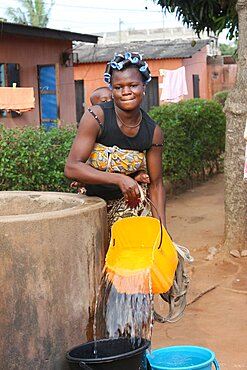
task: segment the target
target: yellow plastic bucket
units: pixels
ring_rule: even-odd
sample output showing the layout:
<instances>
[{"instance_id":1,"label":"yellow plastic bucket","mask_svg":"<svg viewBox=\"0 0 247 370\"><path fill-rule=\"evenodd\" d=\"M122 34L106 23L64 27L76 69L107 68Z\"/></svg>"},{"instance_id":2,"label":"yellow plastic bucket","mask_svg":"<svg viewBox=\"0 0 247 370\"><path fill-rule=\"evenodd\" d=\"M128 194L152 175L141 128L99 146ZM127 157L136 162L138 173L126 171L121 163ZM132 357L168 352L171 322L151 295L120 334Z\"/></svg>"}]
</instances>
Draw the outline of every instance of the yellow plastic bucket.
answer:
<instances>
[{"instance_id":1,"label":"yellow plastic bucket","mask_svg":"<svg viewBox=\"0 0 247 370\"><path fill-rule=\"evenodd\" d=\"M104 269L108 278L113 284L119 293L126 293L130 294L137 293L164 293L168 291L172 285L178 261L177 252L167 232L158 219L151 217L127 217L118 220L113 225L111 231L111 239L109 248L106 256Z\"/></svg>"}]
</instances>

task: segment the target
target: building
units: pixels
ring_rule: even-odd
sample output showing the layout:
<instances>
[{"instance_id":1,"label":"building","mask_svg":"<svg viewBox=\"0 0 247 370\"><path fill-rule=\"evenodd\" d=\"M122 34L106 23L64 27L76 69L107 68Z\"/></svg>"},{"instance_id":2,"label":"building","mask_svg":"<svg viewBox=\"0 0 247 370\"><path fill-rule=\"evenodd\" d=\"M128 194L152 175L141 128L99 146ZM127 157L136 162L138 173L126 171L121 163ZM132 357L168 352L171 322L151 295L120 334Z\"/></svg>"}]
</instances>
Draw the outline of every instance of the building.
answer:
<instances>
[{"instance_id":1,"label":"building","mask_svg":"<svg viewBox=\"0 0 247 370\"><path fill-rule=\"evenodd\" d=\"M87 43L94 44L98 42L98 36L63 31L46 28L42 28L4 22L0 22L0 104L2 95L2 99L7 96L12 104L15 99L19 101L13 110L11 104L8 110L1 108L0 113L0 122L6 127L38 126L43 125L47 127L64 125L76 123L76 113L73 63L72 42L75 41L83 42L84 48ZM32 88L34 99L34 108L27 105L26 109L18 109L18 103L23 108L25 104L26 92ZM14 92L9 87L13 87Z\"/></svg>"},{"instance_id":2,"label":"building","mask_svg":"<svg viewBox=\"0 0 247 370\"><path fill-rule=\"evenodd\" d=\"M214 57L208 56L207 60L208 78L209 83L208 86L208 98L210 99L218 92L225 90L230 91L234 86L236 81L237 71L237 65L235 59L231 56L224 56L218 55Z\"/></svg>"},{"instance_id":3,"label":"building","mask_svg":"<svg viewBox=\"0 0 247 370\"><path fill-rule=\"evenodd\" d=\"M118 31L107 32L97 33L100 37L98 43L108 45L112 43L127 43L140 41L153 42L153 40L162 40L193 39L198 39L198 37L192 29L185 26L173 27L165 27L165 23L163 28L145 29L134 29L122 30L120 22ZM202 33L201 36L202 39L208 39L208 35L206 33Z\"/></svg>"},{"instance_id":4,"label":"building","mask_svg":"<svg viewBox=\"0 0 247 370\"><path fill-rule=\"evenodd\" d=\"M215 38L202 40L198 39L177 40L155 40L148 42L143 41L118 44L110 44L84 45L76 49L78 63L74 65L74 76L77 88L77 105L80 109L77 112L77 119L83 114L84 105L89 106L90 102L89 98L92 91L99 86L104 86L103 75L105 70L106 62L112 58L115 52L120 53L124 53L127 51L136 51L143 54L143 59L147 60L152 77L151 81L148 85L143 104L144 110L149 110L152 106L156 106L166 102L166 99L162 100L162 93L164 96L165 79L164 72L168 74L175 71L180 72L183 70L187 89L187 94L181 94L174 99L174 101L199 97L207 99L209 97L208 86L207 59L208 55L214 56L216 54L215 47ZM170 91L174 91L174 87L168 82L168 87ZM165 94L167 98L170 94Z\"/></svg>"}]
</instances>

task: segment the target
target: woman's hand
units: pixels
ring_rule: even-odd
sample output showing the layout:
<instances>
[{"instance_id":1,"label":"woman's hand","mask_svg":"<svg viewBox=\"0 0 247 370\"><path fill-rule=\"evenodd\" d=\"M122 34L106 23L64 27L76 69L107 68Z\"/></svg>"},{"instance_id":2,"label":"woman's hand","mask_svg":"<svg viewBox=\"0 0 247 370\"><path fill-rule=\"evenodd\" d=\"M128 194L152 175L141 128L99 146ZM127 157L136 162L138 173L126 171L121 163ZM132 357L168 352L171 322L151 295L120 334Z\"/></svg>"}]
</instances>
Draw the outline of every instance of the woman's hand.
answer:
<instances>
[{"instance_id":1,"label":"woman's hand","mask_svg":"<svg viewBox=\"0 0 247 370\"><path fill-rule=\"evenodd\" d=\"M117 185L120 189L125 199L131 202L134 200L135 200L140 197L139 187L137 181L136 181L132 178L129 176L121 174L118 174L118 180Z\"/></svg>"}]
</instances>

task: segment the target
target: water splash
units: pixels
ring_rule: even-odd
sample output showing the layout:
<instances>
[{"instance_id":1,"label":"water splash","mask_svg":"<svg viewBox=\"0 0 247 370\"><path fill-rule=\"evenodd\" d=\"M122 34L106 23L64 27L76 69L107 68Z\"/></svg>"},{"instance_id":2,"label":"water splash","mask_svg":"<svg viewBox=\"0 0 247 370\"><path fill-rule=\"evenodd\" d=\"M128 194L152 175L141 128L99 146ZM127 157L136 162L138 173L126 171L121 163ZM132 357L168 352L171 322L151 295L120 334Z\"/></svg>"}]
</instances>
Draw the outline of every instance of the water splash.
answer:
<instances>
[{"instance_id":1,"label":"water splash","mask_svg":"<svg viewBox=\"0 0 247 370\"><path fill-rule=\"evenodd\" d=\"M102 277L97 296L96 302L94 324L94 341L103 338L110 338L129 337L133 345L139 345L142 338L151 341L152 331L154 316L154 305L151 281L150 270L145 270L139 276L138 284L140 288L140 292L143 291L142 285L146 285L147 279L149 283L149 293L135 293L129 294L118 291L114 285L114 279L108 277L108 273L104 270ZM131 277L120 277L124 280L123 285L131 283ZM95 349L95 353L97 353L97 349Z\"/></svg>"}]
</instances>

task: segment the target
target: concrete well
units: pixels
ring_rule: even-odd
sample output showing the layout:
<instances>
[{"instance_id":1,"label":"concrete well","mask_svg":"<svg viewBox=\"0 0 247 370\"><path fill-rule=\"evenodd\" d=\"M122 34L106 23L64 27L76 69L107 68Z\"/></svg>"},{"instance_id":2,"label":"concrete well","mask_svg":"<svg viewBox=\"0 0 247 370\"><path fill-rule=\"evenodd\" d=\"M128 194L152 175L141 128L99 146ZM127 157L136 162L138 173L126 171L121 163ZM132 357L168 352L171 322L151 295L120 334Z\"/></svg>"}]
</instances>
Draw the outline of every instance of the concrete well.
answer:
<instances>
[{"instance_id":1,"label":"concrete well","mask_svg":"<svg viewBox=\"0 0 247 370\"><path fill-rule=\"evenodd\" d=\"M99 198L66 193L32 192L0 192L0 368L4 370L64 370L69 368L65 358L65 352L74 346L92 339L92 321L96 294L104 261L107 233L106 209L105 202Z\"/></svg>"}]
</instances>

